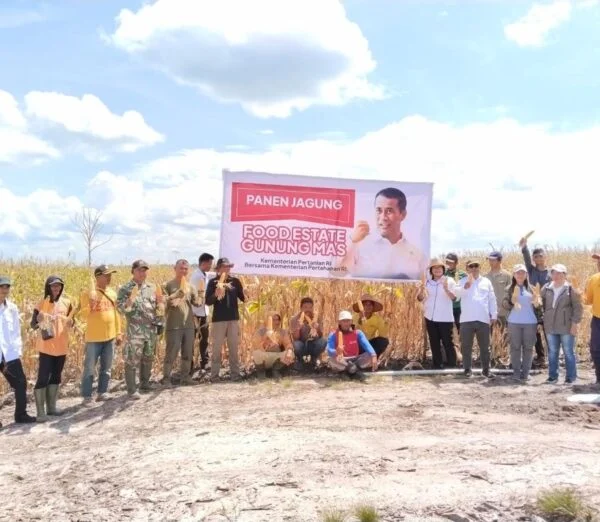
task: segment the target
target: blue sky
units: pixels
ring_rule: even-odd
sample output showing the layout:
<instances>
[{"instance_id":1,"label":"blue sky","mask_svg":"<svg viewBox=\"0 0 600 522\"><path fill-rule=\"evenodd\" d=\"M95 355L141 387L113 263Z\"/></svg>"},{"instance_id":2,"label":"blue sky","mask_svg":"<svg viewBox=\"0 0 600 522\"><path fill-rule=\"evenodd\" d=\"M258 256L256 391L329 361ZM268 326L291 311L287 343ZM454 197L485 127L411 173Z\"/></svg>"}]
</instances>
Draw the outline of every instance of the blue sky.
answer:
<instances>
[{"instance_id":1,"label":"blue sky","mask_svg":"<svg viewBox=\"0 0 600 522\"><path fill-rule=\"evenodd\" d=\"M14 0L1 2L0 23L0 256L83 257L83 249L69 219L83 204L103 210L107 229L115 237L96 257L116 262L141 255L168 262L177 254L195 258L201 250L217 250L220 215L220 169L239 168L300 174L435 182L436 209L433 216L432 252L484 248L491 242L510 249L521 234L535 227L537 241L546 244L592 245L598 238L592 227L574 227L565 214L586 219L585 206L595 204L586 176L598 174L600 50L600 5L595 0L559 0L546 2L338 0L258 0L250 6L244 1L162 0L149 2L104 0L39 2ZM560 195L561 213L548 206Z\"/></svg>"}]
</instances>

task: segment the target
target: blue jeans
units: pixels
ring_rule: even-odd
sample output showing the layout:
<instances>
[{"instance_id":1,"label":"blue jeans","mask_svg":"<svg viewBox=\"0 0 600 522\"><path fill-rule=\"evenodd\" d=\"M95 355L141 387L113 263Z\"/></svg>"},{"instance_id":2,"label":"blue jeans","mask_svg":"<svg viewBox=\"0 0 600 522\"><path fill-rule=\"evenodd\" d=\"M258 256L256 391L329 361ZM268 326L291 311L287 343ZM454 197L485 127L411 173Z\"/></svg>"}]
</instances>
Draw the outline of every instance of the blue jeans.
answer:
<instances>
[{"instance_id":1,"label":"blue jeans","mask_svg":"<svg viewBox=\"0 0 600 522\"><path fill-rule=\"evenodd\" d=\"M110 379L114 353L115 339L107 341L86 343L86 349L83 374L81 386L81 393L84 398L91 398L95 367L98 359L100 359L100 370L99 372L97 394L102 394L107 392Z\"/></svg>"},{"instance_id":2,"label":"blue jeans","mask_svg":"<svg viewBox=\"0 0 600 522\"><path fill-rule=\"evenodd\" d=\"M566 374L566 379L570 381L575 381L577 377L577 373L576 360L574 351L575 337L571 335L547 334L548 350L549 378L554 380L559 378L559 354L561 344L565 358Z\"/></svg>"}]
</instances>

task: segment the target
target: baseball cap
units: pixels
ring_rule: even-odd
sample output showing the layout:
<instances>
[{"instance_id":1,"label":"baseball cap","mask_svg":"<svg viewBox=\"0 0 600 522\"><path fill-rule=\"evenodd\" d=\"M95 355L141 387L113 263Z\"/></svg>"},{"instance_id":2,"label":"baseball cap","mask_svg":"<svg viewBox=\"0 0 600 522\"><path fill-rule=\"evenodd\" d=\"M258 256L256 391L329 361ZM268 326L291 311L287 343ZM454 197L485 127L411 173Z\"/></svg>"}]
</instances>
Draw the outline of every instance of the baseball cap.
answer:
<instances>
[{"instance_id":1,"label":"baseball cap","mask_svg":"<svg viewBox=\"0 0 600 522\"><path fill-rule=\"evenodd\" d=\"M494 259L499 261L503 259L502 253L498 251L494 251L489 254L488 259Z\"/></svg>"},{"instance_id":2,"label":"baseball cap","mask_svg":"<svg viewBox=\"0 0 600 522\"><path fill-rule=\"evenodd\" d=\"M114 269L111 269L108 265L104 264L101 264L95 268L94 273L95 276L112 274L118 272Z\"/></svg>"},{"instance_id":3,"label":"baseball cap","mask_svg":"<svg viewBox=\"0 0 600 522\"><path fill-rule=\"evenodd\" d=\"M551 271L553 272L557 272L566 274L567 273L567 269L565 265L561 264L556 264L552 266Z\"/></svg>"},{"instance_id":4,"label":"baseball cap","mask_svg":"<svg viewBox=\"0 0 600 522\"><path fill-rule=\"evenodd\" d=\"M527 269L525 265L523 264L515 264L513 267L513 274L515 274L517 272L522 271L527 272Z\"/></svg>"},{"instance_id":5,"label":"baseball cap","mask_svg":"<svg viewBox=\"0 0 600 522\"><path fill-rule=\"evenodd\" d=\"M469 260L466 264L467 267L480 266L480 263L477 261L473 261Z\"/></svg>"},{"instance_id":6,"label":"baseball cap","mask_svg":"<svg viewBox=\"0 0 600 522\"><path fill-rule=\"evenodd\" d=\"M143 260L139 259L137 260L135 260L132 264L132 270L134 270L140 268L144 268L148 269L150 268L148 263Z\"/></svg>"},{"instance_id":7,"label":"baseball cap","mask_svg":"<svg viewBox=\"0 0 600 522\"><path fill-rule=\"evenodd\" d=\"M457 263L458 263L458 257L456 253L448 253L446 256L446 261L451 261Z\"/></svg>"},{"instance_id":8,"label":"baseball cap","mask_svg":"<svg viewBox=\"0 0 600 522\"><path fill-rule=\"evenodd\" d=\"M219 258L216 265L218 267L216 268L223 266L233 267L234 265L228 258L224 257L223 258Z\"/></svg>"},{"instance_id":9,"label":"baseball cap","mask_svg":"<svg viewBox=\"0 0 600 522\"><path fill-rule=\"evenodd\" d=\"M338 320L338 321L347 320L352 320L352 314L348 311L342 311L339 313Z\"/></svg>"},{"instance_id":10,"label":"baseball cap","mask_svg":"<svg viewBox=\"0 0 600 522\"><path fill-rule=\"evenodd\" d=\"M11 279L7 276L0 276L0 286L11 286Z\"/></svg>"},{"instance_id":11,"label":"baseball cap","mask_svg":"<svg viewBox=\"0 0 600 522\"><path fill-rule=\"evenodd\" d=\"M64 282L60 277L56 276L52 276L47 280L47 284L49 285L58 284L56 283L63 285L64 287Z\"/></svg>"}]
</instances>

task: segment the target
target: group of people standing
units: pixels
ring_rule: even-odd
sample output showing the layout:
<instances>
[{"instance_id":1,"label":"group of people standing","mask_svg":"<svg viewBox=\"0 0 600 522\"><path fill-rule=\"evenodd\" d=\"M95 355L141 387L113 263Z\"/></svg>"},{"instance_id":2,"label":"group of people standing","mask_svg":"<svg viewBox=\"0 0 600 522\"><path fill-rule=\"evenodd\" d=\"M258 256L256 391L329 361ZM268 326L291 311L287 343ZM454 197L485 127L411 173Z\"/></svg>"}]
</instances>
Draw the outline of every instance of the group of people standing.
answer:
<instances>
[{"instance_id":1,"label":"group of people standing","mask_svg":"<svg viewBox=\"0 0 600 522\"><path fill-rule=\"evenodd\" d=\"M529 251L526 238L520 240L524 263L516 264L510 272L502 267L502 254L496 251L489 254L490 271L482 277L480 262L466 261L466 272L458 271L458 255L451 253L446 256L445 262L435 259L431 261L426 279L420 287L417 298L424 303L424 313L434 368L455 367L457 360L453 337L453 326L458 329L465 376L472 376L472 349L475 337L479 348L483 375L492 378L490 344L494 329L500 329L499 336L507 335L510 347L510 363L515 381L527 382L533 366L548 367L548 383L557 383L559 379L559 354L563 351L566 369L565 384L574 383L577 378L575 343L578 330L583 319L583 308L586 304L592 307L592 330L590 349L598 384L600 384L600 273L590 278L584 291L569 282L567 268L562 264L546 266L546 252L540 248ZM593 258L600 272L600 255L594 253ZM545 359L544 338L547 346L547 365ZM534 362L534 350L538 357Z\"/></svg>"},{"instance_id":2,"label":"group of people standing","mask_svg":"<svg viewBox=\"0 0 600 522\"><path fill-rule=\"evenodd\" d=\"M109 286L115 270L104 264L95 268L92 284L81 296L77 307L64 292L65 283L58 275L46 279L43 298L34 308L30 327L40 331L35 345L39 354L38 375L34 391L37 417L29 416L26 409L26 380L21 361L22 341L18 308L9 298L12 281L0 275L0 369L15 392L15 419L16 423L42 422L62 413L57 407L58 391L68 350L69 332L78 318L85 326L85 358L81 382L82 403L88 407L93 401L93 381L99 361L96 401L110 400L108 389L116 347L122 348L128 397L135 399L153 388L150 379L158 338L165 332L166 346L161 385L171 387L174 361L180 356L180 383L191 384L195 370L208 373L207 380L212 383L220 377L222 347L227 344L231 381L241 381L239 352L240 330L239 304L246 300L242 282L230 273L234 265L226 258L219 259L212 273L214 257L206 252L200 256L198 269L191 274L189 262L181 258L174 265L174 278L162 285L147 281L150 265L142 260L133 261L130 280L115 291ZM416 296L422 302L434 368L457 367L457 358L453 340L453 327L458 328L465 376L472 376L472 350L475 337L479 346L483 375L491 379L490 341L494 327L508 332L513 379L527 382L536 350L538 366L545 366L544 337L548 348L549 384L559 381L559 353L561 346L565 356L567 384L578 378L574 346L585 303L592 306L591 352L597 379L600 385L600 255L593 254L599 271L589 279L584 293L567 280L567 268L559 263L548 269L544 250L535 248L531 256L525 238L520 241L525 264L516 264L510 273L502 267L502 253L492 252L489 257L490 271L483 277L479 261L468 261L464 272L458 268L458 255L448 253L444 263L434 258ZM383 305L374 296L366 294L348 310L339 311L337 328L325 336L322 315L315 314L315 303L309 296L301 299L299 312L291 318L289 331L283 328L281 314L271 311L252 339L254 363L259 377L271 371L275 379L292 366L301 372L319 367L325 351L329 367L335 372L363 380L365 370L377 370L379 358L389 346L389 325L382 315ZM194 364L195 339L199 341L198 369ZM212 335L212 355L208 353L209 329ZM213 313L209 322L209 306Z\"/></svg>"}]
</instances>

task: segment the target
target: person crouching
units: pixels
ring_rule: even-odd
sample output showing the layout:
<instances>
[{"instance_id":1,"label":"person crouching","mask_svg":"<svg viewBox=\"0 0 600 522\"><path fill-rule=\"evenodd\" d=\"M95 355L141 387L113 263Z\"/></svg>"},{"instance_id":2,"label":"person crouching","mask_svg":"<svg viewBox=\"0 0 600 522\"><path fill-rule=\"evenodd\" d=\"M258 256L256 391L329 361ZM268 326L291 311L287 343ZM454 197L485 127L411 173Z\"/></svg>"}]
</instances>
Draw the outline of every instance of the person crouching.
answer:
<instances>
[{"instance_id":1,"label":"person crouching","mask_svg":"<svg viewBox=\"0 0 600 522\"><path fill-rule=\"evenodd\" d=\"M355 328L352 319L352 314L348 311L343 311L339 313L338 322L338 329L330 334L328 341L328 348L329 364L332 370L337 373L344 372L352 378L356 378L363 380L364 376L361 370L371 369L376 372L378 361L377 354L362 331Z\"/></svg>"},{"instance_id":2,"label":"person crouching","mask_svg":"<svg viewBox=\"0 0 600 522\"><path fill-rule=\"evenodd\" d=\"M273 378L277 380L281 377L281 371L293 364L295 359L294 352L289 331L282 328L281 316L276 313L270 315L266 325L258 329L253 338L253 359L256 367L257 377L261 379L265 377L267 371L271 370Z\"/></svg>"}]
</instances>

